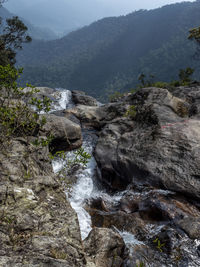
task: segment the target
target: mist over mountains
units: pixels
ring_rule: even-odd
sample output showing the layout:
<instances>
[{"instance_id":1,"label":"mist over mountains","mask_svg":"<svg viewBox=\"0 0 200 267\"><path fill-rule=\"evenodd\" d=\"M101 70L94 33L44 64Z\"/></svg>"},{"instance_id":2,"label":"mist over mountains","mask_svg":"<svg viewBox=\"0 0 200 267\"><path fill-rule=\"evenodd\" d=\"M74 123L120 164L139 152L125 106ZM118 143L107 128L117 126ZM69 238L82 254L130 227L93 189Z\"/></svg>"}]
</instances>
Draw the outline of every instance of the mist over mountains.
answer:
<instances>
[{"instance_id":1,"label":"mist over mountains","mask_svg":"<svg viewBox=\"0 0 200 267\"><path fill-rule=\"evenodd\" d=\"M20 17L20 18L28 28L28 32L30 36L34 39L50 40L57 39L58 37L53 31L48 28L43 27L39 27L31 24L28 20L25 19ZM16 14L14 14L8 11L6 8L2 7L0 9L0 17L2 18L2 22L4 26L6 23L6 19L11 18L14 16L16 16Z\"/></svg>"},{"instance_id":2,"label":"mist over mountains","mask_svg":"<svg viewBox=\"0 0 200 267\"><path fill-rule=\"evenodd\" d=\"M45 27L49 28L58 34L62 35L66 34L71 31L91 23L102 18L110 16L115 16L124 15L132 12L139 9L147 9L154 8L162 6L167 3L174 3L179 1L177 0L158 0L156 1L144 0L99 0L35 0L9 0L4 6L13 13L18 15L31 22L33 25Z\"/></svg>"},{"instance_id":3,"label":"mist over mountains","mask_svg":"<svg viewBox=\"0 0 200 267\"><path fill-rule=\"evenodd\" d=\"M25 45L24 49L18 53L18 65L24 67L24 73L21 79L21 84L24 85L28 82L38 86L63 87L62 88L84 90L89 94L99 98L109 94L116 90L123 91L132 88L138 84L138 76L142 73L149 75L154 75L156 80L165 81L170 81L178 78L179 69L189 67L193 67L198 69L198 61L193 60L193 55L195 51L195 45L187 39L189 29L193 28L200 25L200 1L192 2L187 2L164 6L164 7L148 11L146 10L137 11L125 16L106 18L96 22L79 30L73 32L58 40L48 41L34 41L30 44ZM199 75L197 71L195 75Z\"/></svg>"}]
</instances>

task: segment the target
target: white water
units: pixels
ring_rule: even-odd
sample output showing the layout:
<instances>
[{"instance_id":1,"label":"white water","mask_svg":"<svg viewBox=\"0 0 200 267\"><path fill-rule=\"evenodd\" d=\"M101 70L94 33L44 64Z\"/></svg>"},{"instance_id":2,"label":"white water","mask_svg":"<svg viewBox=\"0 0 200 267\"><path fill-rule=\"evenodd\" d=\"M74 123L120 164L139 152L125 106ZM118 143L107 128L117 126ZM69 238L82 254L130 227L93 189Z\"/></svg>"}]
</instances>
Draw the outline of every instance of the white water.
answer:
<instances>
[{"instance_id":1,"label":"white water","mask_svg":"<svg viewBox=\"0 0 200 267\"><path fill-rule=\"evenodd\" d=\"M57 90L52 96L56 98L57 102L52 103L52 108L51 112L54 111L56 111L63 110L67 108L71 108L73 106L72 99L72 94L70 90L65 90L61 88L57 88L56 90Z\"/></svg>"},{"instance_id":2,"label":"white water","mask_svg":"<svg viewBox=\"0 0 200 267\"><path fill-rule=\"evenodd\" d=\"M71 192L66 191L66 194L72 206L76 212L78 217L81 233L82 240L84 240L92 229L91 224L91 218L87 211L84 208L86 201L92 198L98 198L100 197L108 202L113 204L118 202L126 192L121 192L116 194L112 196L101 190L96 187L94 183L94 178L96 174L97 165L95 160L93 156L92 156L87 165L85 169L81 169L78 173L78 177L77 181L73 187ZM70 109L73 105L71 97L71 91L58 89L54 94L54 96L57 100L57 102L53 104L53 111L57 110ZM88 131L83 131L83 147L85 151L92 155L95 145L97 137L95 136L94 132ZM136 239L134 235L127 232L121 232L117 230L124 239L127 246L134 245L138 245L142 243ZM65 161L60 159L61 160L53 160L52 164L54 172L56 173L60 171L66 163ZM72 159L74 156L73 150L72 152L66 152L68 158Z\"/></svg>"},{"instance_id":3,"label":"white water","mask_svg":"<svg viewBox=\"0 0 200 267\"><path fill-rule=\"evenodd\" d=\"M78 177L77 181L73 187L71 192L66 191L66 194L69 198L71 204L74 209L77 213L79 221L81 232L82 239L86 238L91 230L91 219L89 215L84 208L85 201L95 195L96 189L94 185L93 178L95 176L96 162L93 156L92 156L87 165L86 168L82 169L78 171ZM92 155L94 144L94 140L93 133L83 132L83 143L82 147L83 147L85 151ZM53 169L55 173L61 170L64 165L65 165L65 161L61 160L58 161L54 160L52 164L53 164ZM68 159L72 159L74 156L73 152L66 153Z\"/></svg>"},{"instance_id":4,"label":"white water","mask_svg":"<svg viewBox=\"0 0 200 267\"><path fill-rule=\"evenodd\" d=\"M87 165L86 168L79 170L78 174L78 178L76 183L73 187L70 193L66 190L66 194L69 199L72 206L77 213L79 221L81 232L82 239L86 238L91 230L91 219L89 215L84 208L85 201L93 196L96 192L93 181L93 177L95 176L96 162L93 156L92 156ZM53 104L53 111L57 110L62 110L67 108L71 108L73 105L71 98L71 92L68 90L63 91L59 90L53 95L57 97L58 102ZM95 137L94 133L87 132L83 133L83 143L82 147L83 147L85 151L92 155L95 142ZM66 164L64 160L53 160L52 165L55 173L59 172L64 166ZM74 156L73 152L66 153L68 159L71 158L71 160Z\"/></svg>"},{"instance_id":5,"label":"white water","mask_svg":"<svg viewBox=\"0 0 200 267\"><path fill-rule=\"evenodd\" d=\"M92 156L87 165L85 169L78 170L78 177L77 181L73 187L71 192L66 191L66 194L72 206L77 213L79 221L82 239L84 240L88 235L92 228L91 225L91 218L87 211L84 208L86 201L92 198L98 198L100 197L108 202L113 204L118 202L122 197L125 192L121 192L116 194L112 196L101 190L96 187L94 183L94 178L96 174L96 170L97 166L96 162L93 156ZM58 101L53 105L53 110L62 110L66 108L71 108L73 105L71 98L71 92L67 90L63 91L60 90L55 92L54 97L56 97ZM93 151L97 138L94 132L90 131L83 131L83 147L85 151L92 155ZM57 173L65 166L66 162L61 159L57 160L53 160L52 164L54 172ZM131 243L134 244L138 242L133 235L126 232L120 232L124 239L127 244ZM73 159L74 155L73 151L66 153L68 159Z\"/></svg>"},{"instance_id":6,"label":"white water","mask_svg":"<svg viewBox=\"0 0 200 267\"><path fill-rule=\"evenodd\" d=\"M71 197L69 199L72 206L75 210L77 213L79 221L81 231L81 235L83 240L87 237L92 228L91 227L91 220L90 216L86 211L84 208L85 201L93 196L93 193L95 193L96 189L94 185L93 179L95 175L96 166L96 162L93 156L92 156L87 165L87 167L79 172L77 183L75 184L71 193ZM93 137L86 132L87 133L83 133L83 143L82 147L83 147L85 151L92 155L93 151L94 143Z\"/></svg>"},{"instance_id":7,"label":"white water","mask_svg":"<svg viewBox=\"0 0 200 267\"><path fill-rule=\"evenodd\" d=\"M93 156L88 163L86 169L79 170L78 175L77 181L73 187L71 193L65 192L72 206L77 213L80 226L81 234L83 240L87 237L92 228L91 227L91 217L84 208L86 200L93 198L100 198L106 201L106 203L111 203L113 204L118 203L123 196L126 192L126 191L118 193L112 196L103 191L98 189L94 182L97 165L95 160ZM54 105L54 110L62 110L67 108L71 108L73 105L71 98L71 92L67 90L64 91L58 90L55 94L57 101ZM185 240L182 245L186 254L190 254L191 256L191 260L188 264L188 267L194 267L200 266L199 258L195 255L195 250L199 246L200 242L199 240L195 240L194 243L188 244L188 238L185 236ZM134 235L128 232L124 231L120 231L116 229L116 230L123 238L126 245L129 249L130 254L130 260L132 254L130 253L134 253L134 247L139 245L144 245L144 243L136 239ZM83 149L92 155L93 150L95 146L96 138L94 132L89 131L85 131L83 134ZM150 238L160 232L163 226L164 225L157 226L149 224L146 228L149 238ZM59 171L63 166L65 162L61 160L57 161L53 161L53 168L55 173ZM168 195L173 194L173 192L161 190L155 190L153 191L158 192L161 194ZM73 158L74 155L73 152L68 152L67 155L68 158ZM193 253L194 255L191 255L191 250ZM148 193L143 192L144 195ZM159 266L166 266L165 264ZM194 246L194 252L192 250ZM136 192L134 194L138 195Z\"/></svg>"}]
</instances>

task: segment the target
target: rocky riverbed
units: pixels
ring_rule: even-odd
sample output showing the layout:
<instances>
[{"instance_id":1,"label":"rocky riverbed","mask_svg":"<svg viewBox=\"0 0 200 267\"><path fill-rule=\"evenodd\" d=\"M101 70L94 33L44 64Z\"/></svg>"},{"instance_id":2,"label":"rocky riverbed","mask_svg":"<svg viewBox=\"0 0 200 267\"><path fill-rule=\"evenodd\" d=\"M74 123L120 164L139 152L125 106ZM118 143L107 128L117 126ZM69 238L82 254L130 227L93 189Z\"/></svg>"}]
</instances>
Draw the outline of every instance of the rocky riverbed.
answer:
<instances>
[{"instance_id":1,"label":"rocky riverbed","mask_svg":"<svg viewBox=\"0 0 200 267\"><path fill-rule=\"evenodd\" d=\"M101 105L93 98L79 91L55 90L48 88L40 88L39 96L48 95L53 101L51 114L45 115L47 122L41 134L42 137L53 131L54 138L49 148L38 149L37 153L27 141L19 137L12 140L8 154L0 153L0 167L1 183L0 196L1 200L0 213L1 217L0 228L0 266L35 266L52 266L125 267L148 266L156 267L165 266L200 266L200 119L200 86L178 88L172 92L159 88L145 88L133 94L128 94L115 102ZM86 168L75 169L67 178L72 184L70 191L56 174L63 163L56 161L51 163L48 157L49 149L54 152L61 150L65 150L69 158L74 152L69 152L82 146L93 155ZM134 106L135 113L130 116L128 111Z\"/></svg>"}]
</instances>

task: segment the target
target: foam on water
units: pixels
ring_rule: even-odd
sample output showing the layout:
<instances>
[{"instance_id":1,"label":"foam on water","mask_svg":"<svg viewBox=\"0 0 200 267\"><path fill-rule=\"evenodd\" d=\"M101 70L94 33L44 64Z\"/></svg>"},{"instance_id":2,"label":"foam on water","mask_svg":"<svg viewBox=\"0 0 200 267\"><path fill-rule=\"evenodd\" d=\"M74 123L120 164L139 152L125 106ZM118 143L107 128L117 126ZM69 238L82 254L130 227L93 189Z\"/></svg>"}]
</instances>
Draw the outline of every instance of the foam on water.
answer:
<instances>
[{"instance_id":1,"label":"foam on water","mask_svg":"<svg viewBox=\"0 0 200 267\"><path fill-rule=\"evenodd\" d=\"M53 111L57 111L62 110L69 108L71 108L73 106L72 99L72 94L70 90L66 90L59 88L55 89L57 90L53 95L53 97L55 97L57 101L53 104Z\"/></svg>"},{"instance_id":2,"label":"foam on water","mask_svg":"<svg viewBox=\"0 0 200 267\"><path fill-rule=\"evenodd\" d=\"M63 109L70 108L72 105L72 95L71 91L67 90L63 91L61 91L59 102L59 105L61 109Z\"/></svg>"},{"instance_id":3,"label":"foam on water","mask_svg":"<svg viewBox=\"0 0 200 267\"><path fill-rule=\"evenodd\" d=\"M99 198L99 197L108 202L114 204L120 201L123 196L126 195L127 191L117 193L114 195L109 195L108 193L98 189L94 182L94 178L96 174L97 166L96 162L93 156L92 156L87 165L85 169L80 169L78 172L78 176L77 181L73 187L70 196L66 190L66 194L72 206L77 213L81 232L82 239L84 240L88 235L91 230L91 218L87 211L84 208L86 200L93 198ZM182 245L186 254L190 255L190 260L187 264L188 267L193 267L200 266L200 263L198 255L196 252L200 245L200 241L198 240L193 241L191 240L188 241L188 237L184 237L186 238L182 238ZM67 90L60 90L60 89L56 91L54 96L57 100L54 104L54 110L62 110L67 108L71 108L73 105L71 97L71 92ZM120 231L115 228L115 229L122 237L126 245L129 249L129 254L131 258L131 253L134 253L134 247L140 245L144 245L144 243L140 241L132 234L128 232L124 231ZM83 149L92 155L93 150L95 146L97 136L93 132L89 131L83 131ZM151 224L146 225L146 229L148 233L147 236L151 238L161 231L164 226L163 224L158 226ZM59 172L66 163L64 160L60 159L61 160L53 160L52 165L55 173ZM162 190L152 190L156 193L167 195L173 194L173 192ZM67 158L73 159L74 155L73 151L67 153ZM135 196L142 193L134 192ZM144 192L143 195L149 194L149 192ZM160 264L160 266L166 266L164 263L164 265ZM170 263L168 266L172 266ZM131 264L126 266L132 266Z\"/></svg>"},{"instance_id":4,"label":"foam on water","mask_svg":"<svg viewBox=\"0 0 200 267\"><path fill-rule=\"evenodd\" d=\"M136 238L134 235L128 232L124 231L118 231L120 235L121 235L124 240L124 241L127 246L132 245L130 246L143 245L145 244L137 239Z\"/></svg>"},{"instance_id":5,"label":"foam on water","mask_svg":"<svg viewBox=\"0 0 200 267\"><path fill-rule=\"evenodd\" d=\"M91 220L90 216L84 208L84 205L87 199L91 198L97 191L94 185L93 178L95 175L96 166L96 162L93 156L92 156L87 165L86 168L79 170L77 182L73 187L70 193L70 197L66 190L66 195L67 195L72 206L76 212L78 216L81 232L82 239L86 238L91 230ZM88 132L83 132L83 146L84 150L92 155L93 150L95 142L95 134ZM61 159L62 160L54 160L52 164L55 173L59 172L65 164L65 161ZM73 159L74 155L73 151L66 153L67 159Z\"/></svg>"},{"instance_id":6,"label":"foam on water","mask_svg":"<svg viewBox=\"0 0 200 267\"><path fill-rule=\"evenodd\" d=\"M94 187L93 177L95 176L96 162L93 156L92 156L87 165L86 168L80 171L78 176L78 180L76 184L74 186L71 193L71 197L69 199L72 206L75 210L77 213L80 225L82 239L85 239L88 235L92 228L91 227L91 220L90 216L86 211L84 208L85 201L90 198L93 194L93 191L95 191L95 185ZM85 132L84 134L83 132L83 144L82 146L86 152L90 153L92 155L93 150L95 142L93 135L90 135L89 132Z\"/></svg>"}]
</instances>

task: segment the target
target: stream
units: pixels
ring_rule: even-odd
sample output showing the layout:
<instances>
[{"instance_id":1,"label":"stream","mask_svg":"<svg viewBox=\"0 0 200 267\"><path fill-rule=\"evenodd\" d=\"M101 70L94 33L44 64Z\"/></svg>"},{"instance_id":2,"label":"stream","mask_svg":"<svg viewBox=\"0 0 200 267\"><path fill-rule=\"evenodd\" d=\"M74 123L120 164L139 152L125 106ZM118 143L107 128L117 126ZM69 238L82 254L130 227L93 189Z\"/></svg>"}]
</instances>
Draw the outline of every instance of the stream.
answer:
<instances>
[{"instance_id":1,"label":"stream","mask_svg":"<svg viewBox=\"0 0 200 267\"><path fill-rule=\"evenodd\" d=\"M66 194L69 199L70 203L77 213L79 221L81 233L82 240L84 240L88 235L92 228L91 225L91 218L88 212L83 208L88 200L93 199L100 198L114 204L119 202L122 197L126 192L126 191L115 194L111 196L97 184L95 179L97 171L97 164L93 155L93 151L95 147L98 138L96 134L95 130L88 130L82 129L83 142L82 146L85 151L91 155L91 158L88 162L86 168L78 170L78 178L72 189L70 193L66 190ZM55 94L57 100L52 107L52 111L57 111L74 107L72 100L71 91L59 88ZM127 244L141 244L141 242L134 237L131 233L118 231ZM53 160L52 164L54 172L57 173L65 166L66 162L62 160ZM67 152L66 153L67 158L73 159L74 155L73 151Z\"/></svg>"},{"instance_id":2,"label":"stream","mask_svg":"<svg viewBox=\"0 0 200 267\"><path fill-rule=\"evenodd\" d=\"M86 239L92 228L92 220L90 214L86 211L85 207L90 200L95 199L102 199L114 206L118 204L123 197L127 194L128 190L111 195L107 193L97 182L96 175L98 171L97 164L93 156L93 152L98 138L94 130L82 129L83 143L82 148L92 156L85 168L80 168L76 173L77 178L70 191L66 191L66 194L72 206L77 213L80 227L82 240ZM200 246L200 242L198 240L192 241L184 234L180 244L180 245L185 253L183 256L187 255L187 260L181 260L182 263L175 265L171 262L167 263L159 262L158 257L153 264L149 263L147 266L157 267L158 266L166 266L195 267L200 266L199 254L197 253ZM135 252L134 248L137 247L145 246L144 242L137 239L134 234L126 231L119 231L115 226L115 229L122 237L129 251L129 258L124 265L127 267L133 267L131 260ZM53 111L57 111L65 109L72 108L73 104L70 90L58 89L57 90L54 96L57 100L53 105ZM145 225L149 234L147 239L151 240L165 225L165 223L156 226L150 223ZM65 166L66 162L63 160L58 160L54 159L52 163L54 172L57 173ZM68 159L73 158L75 154L71 151L66 153ZM172 192L159 190L161 194L170 194ZM149 193L140 193L131 191L133 195L143 194L144 195Z\"/></svg>"}]
</instances>

